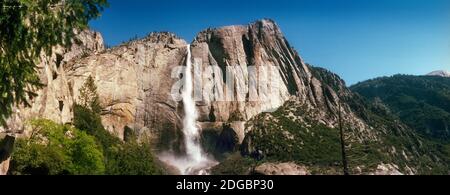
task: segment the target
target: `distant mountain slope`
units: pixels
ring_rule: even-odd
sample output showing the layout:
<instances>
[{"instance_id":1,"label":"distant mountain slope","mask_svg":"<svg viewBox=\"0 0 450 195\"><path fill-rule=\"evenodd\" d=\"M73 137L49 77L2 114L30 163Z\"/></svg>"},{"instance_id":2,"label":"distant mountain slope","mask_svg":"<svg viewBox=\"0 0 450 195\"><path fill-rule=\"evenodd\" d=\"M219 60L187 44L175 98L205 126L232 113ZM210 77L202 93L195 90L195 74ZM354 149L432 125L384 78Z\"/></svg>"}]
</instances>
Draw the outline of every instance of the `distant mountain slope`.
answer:
<instances>
[{"instance_id":1,"label":"distant mountain slope","mask_svg":"<svg viewBox=\"0 0 450 195\"><path fill-rule=\"evenodd\" d=\"M265 163L280 162L293 162L306 166L308 171L312 174L338 174L342 173L341 155L337 117L339 113L339 101L342 108L342 114L350 172L352 174L447 174L449 170L448 149L426 139L421 138L414 130L403 123L388 110L386 106L377 102L373 102L351 91L337 75L321 68L309 67L320 88L313 88L313 96L324 101L323 107L318 104L314 104L294 98L288 102L274 113L263 113L251 120L248 124L246 130L247 134L240 151L245 155L260 159Z\"/></svg>"},{"instance_id":2,"label":"distant mountain slope","mask_svg":"<svg viewBox=\"0 0 450 195\"><path fill-rule=\"evenodd\" d=\"M398 75L391 77L384 77L363 82L352 86L351 89L372 101L381 103L387 106L391 113L399 117L407 125L415 129L424 137L439 141L450 142L450 78L431 76L417 76Z\"/></svg>"},{"instance_id":3,"label":"distant mountain slope","mask_svg":"<svg viewBox=\"0 0 450 195\"><path fill-rule=\"evenodd\" d=\"M437 70L439 71L434 71L426 75L429 76L437 76L446 77L450 77L450 72L443 70Z\"/></svg>"}]
</instances>

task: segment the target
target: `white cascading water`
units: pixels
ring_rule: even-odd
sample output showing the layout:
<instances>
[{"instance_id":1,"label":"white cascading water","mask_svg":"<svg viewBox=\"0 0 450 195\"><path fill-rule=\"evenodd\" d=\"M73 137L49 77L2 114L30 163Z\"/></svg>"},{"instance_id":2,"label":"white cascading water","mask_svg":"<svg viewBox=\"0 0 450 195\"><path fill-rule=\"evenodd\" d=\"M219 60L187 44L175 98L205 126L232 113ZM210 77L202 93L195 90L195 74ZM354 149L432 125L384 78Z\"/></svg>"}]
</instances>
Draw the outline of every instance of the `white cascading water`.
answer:
<instances>
[{"instance_id":1,"label":"white cascading water","mask_svg":"<svg viewBox=\"0 0 450 195\"><path fill-rule=\"evenodd\" d=\"M186 152L186 155L182 157L177 157L173 155L164 154L160 156L161 160L170 164L174 166L184 175L202 175L209 174L209 169L213 166L217 164L217 162L204 153L200 141L200 137L201 133L199 128L197 126L197 115L196 106L195 102L193 98L193 89L192 66L191 53L190 48L190 44L187 47L187 57L186 70L183 76L184 78L184 85L182 95L182 99L184 107L185 117L184 115L183 126L184 140Z\"/></svg>"},{"instance_id":2,"label":"white cascading water","mask_svg":"<svg viewBox=\"0 0 450 195\"><path fill-rule=\"evenodd\" d=\"M199 139L199 135L200 133L196 123L197 119L197 113L194 100L192 96L193 88L193 83L191 69L192 71L192 65L191 56L190 45L188 45L188 51L187 58L186 71L184 75L185 77L185 84L182 96L185 114L183 125L184 125L183 130L185 137L185 141L187 156L191 158L194 162L200 162L204 159L202 150L200 146Z\"/></svg>"}]
</instances>

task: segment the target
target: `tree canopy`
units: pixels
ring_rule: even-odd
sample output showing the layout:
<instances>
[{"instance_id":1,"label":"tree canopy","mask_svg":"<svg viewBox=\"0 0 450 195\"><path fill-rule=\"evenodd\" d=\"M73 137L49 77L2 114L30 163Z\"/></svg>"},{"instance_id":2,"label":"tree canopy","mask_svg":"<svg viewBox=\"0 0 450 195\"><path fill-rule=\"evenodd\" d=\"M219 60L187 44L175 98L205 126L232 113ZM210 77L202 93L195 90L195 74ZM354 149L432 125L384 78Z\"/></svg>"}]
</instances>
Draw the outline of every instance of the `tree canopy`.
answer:
<instances>
[{"instance_id":1,"label":"tree canopy","mask_svg":"<svg viewBox=\"0 0 450 195\"><path fill-rule=\"evenodd\" d=\"M6 120L12 113L12 106L22 104L29 106L28 99L36 95L34 91L42 86L37 73L37 65L41 55L44 54L48 55L52 53L52 48L57 45L67 47L71 45L77 30L87 28L89 20L99 17L101 12L107 5L107 0L0 0L0 126L6 126Z\"/></svg>"},{"instance_id":2,"label":"tree canopy","mask_svg":"<svg viewBox=\"0 0 450 195\"><path fill-rule=\"evenodd\" d=\"M19 139L12 157L12 166L10 172L17 175L26 174L53 175L69 174L72 175L96 175L103 174L105 170L105 166L103 162L103 156L101 148L95 143L95 138L82 131L67 125L60 125L48 120L38 119L30 122L33 129L30 139Z\"/></svg>"}]
</instances>

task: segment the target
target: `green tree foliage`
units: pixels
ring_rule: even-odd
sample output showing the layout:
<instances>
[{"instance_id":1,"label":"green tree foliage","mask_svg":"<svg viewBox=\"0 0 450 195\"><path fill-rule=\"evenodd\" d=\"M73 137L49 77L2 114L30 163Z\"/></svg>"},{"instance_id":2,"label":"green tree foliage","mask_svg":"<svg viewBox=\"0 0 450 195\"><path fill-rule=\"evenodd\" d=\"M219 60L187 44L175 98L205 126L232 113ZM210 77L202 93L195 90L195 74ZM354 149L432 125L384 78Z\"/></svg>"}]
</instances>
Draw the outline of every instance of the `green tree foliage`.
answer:
<instances>
[{"instance_id":1,"label":"green tree foliage","mask_svg":"<svg viewBox=\"0 0 450 195\"><path fill-rule=\"evenodd\" d=\"M262 151L265 157L264 160L273 161L295 161L299 163L307 165L330 166L339 165L341 161L340 144L338 130L329 128L321 124L314 124L309 127L301 123L296 122L290 119L285 111L290 107L286 106L273 113L258 116L253 120L258 122L255 125L255 129L248 133L247 139L252 139L251 141L257 149ZM269 115L277 119L269 123L264 123L264 117Z\"/></svg>"},{"instance_id":2,"label":"green tree foliage","mask_svg":"<svg viewBox=\"0 0 450 195\"><path fill-rule=\"evenodd\" d=\"M34 91L42 86L38 77L36 65L41 54L51 54L53 46L59 45L67 47L72 44L72 39L78 30L86 28L89 20L96 18L107 4L107 0L0 0L0 110L0 125L6 125L5 120L11 115L13 106L20 104L29 105L27 100L36 95Z\"/></svg>"},{"instance_id":3,"label":"green tree foliage","mask_svg":"<svg viewBox=\"0 0 450 195\"><path fill-rule=\"evenodd\" d=\"M152 152L150 144L146 143L139 143L134 141L125 143L121 146L117 152L113 153L110 157L107 169L108 170L107 174L112 175L160 175L165 173L162 170L157 164Z\"/></svg>"},{"instance_id":4,"label":"green tree foliage","mask_svg":"<svg viewBox=\"0 0 450 195\"><path fill-rule=\"evenodd\" d=\"M79 101L79 105L90 110L95 113L100 113L101 111L100 100L97 91L97 87L94 80L92 76L89 76L86 81L85 83L79 91L80 92Z\"/></svg>"},{"instance_id":5,"label":"green tree foliage","mask_svg":"<svg viewBox=\"0 0 450 195\"><path fill-rule=\"evenodd\" d=\"M100 100L97 91L97 87L92 76L89 76L84 84L80 89L80 94L78 103L74 105L74 123L75 127L84 131L91 135L95 136L102 147L106 151L110 149L110 147L114 146L120 143L119 139L113 136L103 127L101 117L101 111Z\"/></svg>"},{"instance_id":6,"label":"green tree foliage","mask_svg":"<svg viewBox=\"0 0 450 195\"><path fill-rule=\"evenodd\" d=\"M80 90L79 103L74 105L74 126L79 129L85 131L90 135L94 136L102 147L105 152L110 150L117 146L120 142L120 140L109 133L103 126L101 120L101 108L96 86L93 78L90 75Z\"/></svg>"},{"instance_id":7,"label":"green tree foliage","mask_svg":"<svg viewBox=\"0 0 450 195\"><path fill-rule=\"evenodd\" d=\"M12 157L12 163L10 172L13 174L43 174L47 175L74 174L88 175L93 174L104 174L105 168L103 161L103 155L100 148L96 143L94 137L87 135L86 133L67 125L60 125L48 120L35 120L30 123L33 129L30 139L22 139L17 142L15 150Z\"/></svg>"},{"instance_id":8,"label":"green tree foliage","mask_svg":"<svg viewBox=\"0 0 450 195\"><path fill-rule=\"evenodd\" d=\"M361 91L364 96L353 93L347 88L339 77L323 69L311 67L312 73L321 81L323 85L342 93L341 100L348 105L355 115L372 127L371 131L377 134L377 139L358 139L362 131L344 121L342 125L345 132L346 152L350 174L371 173L382 163L392 163L398 166L401 173L408 173L409 168L417 169L417 174L447 174L450 166L449 144L438 143L420 136L415 131L424 124L421 120L430 117L435 117L448 122L445 118L446 115L433 114L433 110L415 106L420 103L432 106L437 106L442 110L446 110L450 99L446 99L450 91L450 79L433 77L427 77L412 79L407 79L402 76L396 76L389 83L376 80L358 85L354 90ZM253 158L263 156L262 161L275 162L295 162L307 166L313 174L341 174L341 155L339 133L338 129L328 127L320 123L314 116L316 110L309 110L305 105L299 104L294 101L287 101L284 106L272 113L264 113L255 117L247 123L252 129L245 137L241 150L242 154ZM400 115L407 109L419 110L425 114L410 114L406 116ZM401 109L382 103L403 101ZM406 98L393 98L391 102L386 96L398 97L401 94L408 94ZM221 166L221 172L229 172L229 166ZM413 123L406 122L405 117L415 118ZM379 97L372 101L364 97ZM403 123L410 124L409 127Z\"/></svg>"},{"instance_id":9,"label":"green tree foliage","mask_svg":"<svg viewBox=\"0 0 450 195\"><path fill-rule=\"evenodd\" d=\"M390 112L402 120L406 124L426 138L437 141L450 143L450 79L441 77L397 75L392 77L386 77L375 79L360 83L351 87L352 90L360 94L370 100L377 103L386 105Z\"/></svg>"},{"instance_id":10,"label":"green tree foliage","mask_svg":"<svg viewBox=\"0 0 450 195\"><path fill-rule=\"evenodd\" d=\"M95 137L98 142L102 147L105 151L111 149L109 148L120 144L120 140L116 137L110 134L103 126L101 122L101 118L99 114L91 111L91 110L79 105L74 105L74 126L79 129Z\"/></svg>"},{"instance_id":11,"label":"green tree foliage","mask_svg":"<svg viewBox=\"0 0 450 195\"><path fill-rule=\"evenodd\" d=\"M244 157L242 156L238 153L234 153L229 156L222 162L218 165L213 167L211 171L213 175L244 175L253 174L252 172L253 170L256 166L261 164L261 163L252 158L248 157Z\"/></svg>"},{"instance_id":12,"label":"green tree foliage","mask_svg":"<svg viewBox=\"0 0 450 195\"><path fill-rule=\"evenodd\" d=\"M80 89L80 93L79 100L74 106L74 126L79 129L95 137L98 144L102 147L104 156L104 161L107 168L107 172L113 166L109 164L113 161L110 160L119 150L121 143L120 139L112 135L106 130L102 124L101 117L101 108L97 91L97 88L93 79L90 75L84 84Z\"/></svg>"}]
</instances>

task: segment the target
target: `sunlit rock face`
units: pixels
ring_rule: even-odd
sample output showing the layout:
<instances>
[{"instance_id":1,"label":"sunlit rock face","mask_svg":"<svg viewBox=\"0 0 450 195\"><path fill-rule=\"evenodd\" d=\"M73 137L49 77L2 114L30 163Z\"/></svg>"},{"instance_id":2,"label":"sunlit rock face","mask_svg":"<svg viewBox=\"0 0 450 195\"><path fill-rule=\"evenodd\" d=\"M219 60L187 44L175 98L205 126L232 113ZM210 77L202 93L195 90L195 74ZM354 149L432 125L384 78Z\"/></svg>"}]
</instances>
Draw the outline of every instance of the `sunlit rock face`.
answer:
<instances>
[{"instance_id":1,"label":"sunlit rock face","mask_svg":"<svg viewBox=\"0 0 450 195\"><path fill-rule=\"evenodd\" d=\"M102 121L107 130L118 135L119 137L123 137L123 131L126 126L136 130L142 135L147 135L156 139L172 139L172 136L176 136L176 130L181 128L180 118L181 108L178 103L171 96L171 89L175 82L179 80L178 78L172 78L172 69L183 64L185 60L186 46L186 42L169 33L154 33L141 40L133 41L95 55L80 60L74 61L66 66L66 70L72 89L75 99L79 96L79 90L88 76L92 76L95 80L103 109L102 116ZM168 138L162 132L166 131L175 133Z\"/></svg>"},{"instance_id":2,"label":"sunlit rock face","mask_svg":"<svg viewBox=\"0 0 450 195\"><path fill-rule=\"evenodd\" d=\"M169 33L152 33L143 39L132 41L111 49L104 49L103 40L99 33L88 31L83 31L76 38L72 47L68 49L56 47L52 55L48 57L43 56L38 68L41 81L45 86L37 92L38 96L29 101L32 106L28 108L19 107L9 121L9 128L11 132L28 134L24 127L24 121L35 118L46 118L62 124L73 123L73 105L79 100L79 91L89 76L94 78L100 98L102 109L102 122L106 129L118 137L123 138L124 130L126 126L136 130L142 135L154 140L155 145L160 141L164 141L164 146L169 147L178 143L166 144L170 142L176 142L181 135L178 130L182 128L180 123L182 108L171 96L171 87L179 78L172 78L172 69L185 63L186 42Z\"/></svg>"},{"instance_id":3,"label":"sunlit rock face","mask_svg":"<svg viewBox=\"0 0 450 195\"><path fill-rule=\"evenodd\" d=\"M192 45L193 58L199 60L202 64L203 69L209 66L214 66L219 67L212 70L221 70L213 72L219 77L222 72L222 78L219 78L222 82L218 82L216 87L223 90L226 96L226 86L225 82L231 82L227 74L227 69L236 70L236 75L231 91L235 101L215 101L221 98L216 94L211 93L210 86L206 85L203 86L202 102L198 103L200 111L200 121L232 122L238 120L245 121L262 112L266 111L270 111L279 107L293 95L301 94L300 92L306 88L311 76L308 68L303 62L297 53L291 48L278 27L272 20L262 20L245 26L231 26L214 29L209 29L199 33ZM253 74L249 71L253 68L258 72L262 69L269 69L274 68L276 75L268 76ZM254 86L251 80L258 80L256 84L265 83L270 86L265 90L258 90L258 86ZM252 90L257 90L258 99L248 99ZM208 83L211 78L207 73L201 82Z\"/></svg>"},{"instance_id":4,"label":"sunlit rock face","mask_svg":"<svg viewBox=\"0 0 450 195\"><path fill-rule=\"evenodd\" d=\"M82 31L71 49L56 48L52 56L44 57L38 69L44 88L38 91L38 96L31 100L32 108L17 108L16 114L10 119L11 129L23 130L23 122L29 119L38 117L45 118L61 123L71 123L73 119L73 104L77 102L79 97L79 90L89 76L93 77L97 86L102 108L102 122L106 129L113 134L123 139L125 127L135 130L141 138L149 138L159 151L173 151L181 154L185 149L183 145L182 120L185 116L182 102L173 98L174 86L181 79L180 75L174 75L175 68L186 65L187 42L170 33L153 33L140 40L131 41L110 49L105 49L101 34L89 31ZM212 70L208 73L202 72L198 75L194 74L194 90L200 89L200 98L195 100L198 117L198 125L203 129L203 133L209 134L207 152L237 149L251 128L246 128L246 122L262 112L274 111L289 100L294 100L308 110L316 110L314 117L329 126L336 125L337 102L339 98L335 90L311 73L311 69L289 44L276 23L270 20L261 20L247 25L231 26L205 30L199 33L191 45L192 59L193 66L199 65L201 70ZM350 112L348 106L343 106L343 117L362 129L366 129L365 124ZM232 99L220 99L220 93L226 97L231 94ZM271 70L271 76L263 74L264 70ZM340 86L346 86L340 79L336 79ZM226 70L232 70L235 74L228 75ZM228 89L226 84L233 83Z\"/></svg>"},{"instance_id":5,"label":"sunlit rock face","mask_svg":"<svg viewBox=\"0 0 450 195\"><path fill-rule=\"evenodd\" d=\"M280 113L296 123L304 125L319 124L331 128L338 128L340 114L351 135L347 141L355 143L362 143L368 140L381 143L390 136L397 134L406 137L408 145L413 146L410 152L400 153L398 148L387 146L385 152L397 158L404 158L408 161L424 154L415 152L420 147L410 129L397 121L391 127L385 124L373 126L377 121L371 120L366 104L362 98L349 90L343 80L329 71L306 64L297 52L290 45L275 22L271 20L260 20L247 25L228 26L201 31L191 43L191 60L193 68L193 82L194 102L198 117L194 126L201 130L201 145L205 152L219 158L223 154L240 151L242 155L265 154L257 148L258 143L250 133L263 129L262 126L272 126L278 122L275 114L261 115L261 113L274 111L281 107ZM42 55L41 62L37 67L41 81L45 86L36 92L38 96L30 99L31 107L17 107L8 121L8 129L0 129L0 133L4 132L26 136L29 134L24 125L27 120L35 118L45 118L63 124L73 123L73 104L79 101L79 90L89 76L93 76L99 94L102 111L101 115L103 124L108 131L120 138L124 138L125 129L135 131L141 139L149 139L158 153L169 152L175 156L186 154L183 131L183 121L186 117L185 106L181 99L175 100L172 93L183 90L175 88L183 76L175 73L177 69L187 64L187 42L170 33L153 33L141 39L128 42L106 50L100 33L82 30L74 40L73 47L65 49L57 46L51 56ZM288 162L265 164L256 170L258 174L311 174L307 167ZM399 165L393 164L379 164L375 174L397 174ZM188 165L192 174L202 172L204 167L189 166L190 162L178 161L177 167L168 165L176 175L181 173L175 168ZM296 139L281 125L274 129L280 131L287 140ZM8 163L0 163L0 173L7 173ZM429 75L448 76L448 72L438 71ZM407 168L405 173L415 173L414 167ZM195 72L197 66L201 72Z\"/></svg>"},{"instance_id":6,"label":"sunlit rock face","mask_svg":"<svg viewBox=\"0 0 450 195\"><path fill-rule=\"evenodd\" d=\"M22 133L25 129L24 124L27 120L40 117L52 120L59 123L70 123L73 117L72 108L74 100L72 91L68 82L68 75L65 66L68 62L91 55L94 55L104 50L103 38L99 33L87 30L78 33L77 37L73 39L73 43L70 48L54 47L51 55L49 56L42 54L40 61L36 68L42 84L44 84L44 87L36 92L37 96L34 98L29 100L31 107L24 108L23 106L15 107L13 116L8 120L8 128L1 130L10 133Z\"/></svg>"},{"instance_id":7,"label":"sunlit rock face","mask_svg":"<svg viewBox=\"0 0 450 195\"><path fill-rule=\"evenodd\" d=\"M232 125L234 133L235 137L242 137L253 128L245 128L245 122L261 113L274 111L290 100L303 107L304 111L314 114L313 118L330 127L336 127L337 123L338 103L341 97L348 98L352 95L343 82L337 75L330 73L323 73L324 76L332 75L332 78L321 78L321 73L314 75L309 65L305 64L301 57L290 45L275 22L271 20L260 20L245 26L230 26L206 30L199 33L192 44L192 57L205 69L212 67L214 75L208 74L202 74L205 76L195 81L203 83L201 100L197 104L199 111L199 121L211 131L214 122L219 128L224 123ZM353 113L348 105L342 104L342 117L356 128L362 131L360 135L376 139L374 134L369 131L369 127L358 117ZM215 94L222 89L227 96L227 85L230 80L226 73L229 68L243 75L234 77L234 85L230 85L233 97L244 97L243 101L236 98L236 101L218 101L220 94ZM259 70L275 69L273 76L261 75ZM221 140L224 136L217 134L220 143L230 143L234 140ZM259 99L252 101L252 89L256 91ZM267 84L267 88L260 89L260 83ZM218 76L218 82L214 82L215 87L211 87L211 80L217 81ZM258 82L256 87L252 86L254 79ZM252 74L251 69L256 69L257 74ZM243 121L239 125L235 125L237 121ZM239 139L238 145L242 143L242 139ZM330 83L325 83L327 79Z\"/></svg>"}]
</instances>

